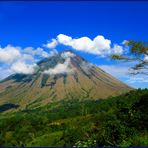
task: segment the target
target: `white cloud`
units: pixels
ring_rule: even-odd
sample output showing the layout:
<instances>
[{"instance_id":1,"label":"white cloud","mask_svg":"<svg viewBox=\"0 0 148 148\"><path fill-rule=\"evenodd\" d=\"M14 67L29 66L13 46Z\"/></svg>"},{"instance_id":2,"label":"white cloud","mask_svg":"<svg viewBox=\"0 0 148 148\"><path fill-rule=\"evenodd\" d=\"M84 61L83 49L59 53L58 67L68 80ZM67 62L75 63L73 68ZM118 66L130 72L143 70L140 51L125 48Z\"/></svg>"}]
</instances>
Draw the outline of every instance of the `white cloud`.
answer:
<instances>
[{"instance_id":1,"label":"white cloud","mask_svg":"<svg viewBox=\"0 0 148 148\"><path fill-rule=\"evenodd\" d=\"M58 51L56 49L52 49L49 53L49 57L50 57L54 56L58 54Z\"/></svg>"},{"instance_id":2,"label":"white cloud","mask_svg":"<svg viewBox=\"0 0 148 148\"><path fill-rule=\"evenodd\" d=\"M57 40L56 39L52 39L52 41L47 43L47 44L42 45L47 48L55 48L57 45Z\"/></svg>"},{"instance_id":3,"label":"white cloud","mask_svg":"<svg viewBox=\"0 0 148 148\"><path fill-rule=\"evenodd\" d=\"M82 37L80 38L71 40L68 45L77 50L89 52L91 51L89 50L93 48L93 42L87 37Z\"/></svg>"},{"instance_id":4,"label":"white cloud","mask_svg":"<svg viewBox=\"0 0 148 148\"><path fill-rule=\"evenodd\" d=\"M39 48L35 49L32 47L28 47L24 49L24 52L34 56L37 55L41 56L42 57L47 57L50 55L48 53L43 50L43 48L37 47Z\"/></svg>"},{"instance_id":5,"label":"white cloud","mask_svg":"<svg viewBox=\"0 0 148 148\"><path fill-rule=\"evenodd\" d=\"M125 44L129 41L127 40L123 40L122 43L122 45L127 45Z\"/></svg>"},{"instance_id":6,"label":"white cloud","mask_svg":"<svg viewBox=\"0 0 148 148\"><path fill-rule=\"evenodd\" d=\"M103 36L99 36L95 37L92 41L91 39L87 37L83 37L75 39L72 38L72 37L62 34L61 34L57 36L57 41L61 44L68 46L71 46L72 48L77 50L86 52L94 54L102 54L102 52L105 52L109 50L110 48L111 41L107 39L106 40Z\"/></svg>"},{"instance_id":7,"label":"white cloud","mask_svg":"<svg viewBox=\"0 0 148 148\"><path fill-rule=\"evenodd\" d=\"M5 46L7 47L1 48L0 49L0 62L9 63L11 63L15 61L19 58L21 58L20 47L14 47L10 45Z\"/></svg>"},{"instance_id":8,"label":"white cloud","mask_svg":"<svg viewBox=\"0 0 148 148\"><path fill-rule=\"evenodd\" d=\"M31 62L34 62L35 60L33 56L28 54L21 54L21 58L18 58L17 61L20 60Z\"/></svg>"},{"instance_id":9,"label":"white cloud","mask_svg":"<svg viewBox=\"0 0 148 148\"><path fill-rule=\"evenodd\" d=\"M58 63L54 68L50 68L50 69L44 71L43 73L51 75L60 74L68 73L72 73L74 69L73 70L70 66L70 62L71 58L72 57L76 56L72 53L68 51L64 52L61 54L61 57L65 59L65 62L63 63Z\"/></svg>"},{"instance_id":10,"label":"white cloud","mask_svg":"<svg viewBox=\"0 0 148 148\"><path fill-rule=\"evenodd\" d=\"M10 73L11 70L11 73L17 73L32 74L35 70L36 66L35 61L36 63L35 55L39 55L41 57L48 57L50 53L45 52L42 48L39 48L35 49L32 47L28 47L23 49L20 47L15 47L11 45L6 45L8 46L4 47L5 48L0 47L0 62L2 67L8 66L7 67L7 69L3 68L0 69L4 69L3 70Z\"/></svg>"},{"instance_id":11,"label":"white cloud","mask_svg":"<svg viewBox=\"0 0 148 148\"><path fill-rule=\"evenodd\" d=\"M68 73L72 72L72 70L69 66L70 60L68 59L66 59L64 63L58 63L54 68L50 68L50 69L44 71L43 73L52 75L57 74L61 74Z\"/></svg>"},{"instance_id":12,"label":"white cloud","mask_svg":"<svg viewBox=\"0 0 148 148\"><path fill-rule=\"evenodd\" d=\"M115 43L113 49L112 47L110 51L112 51L109 53L113 54L120 55L123 53L123 47L119 45L116 44Z\"/></svg>"},{"instance_id":13,"label":"white cloud","mask_svg":"<svg viewBox=\"0 0 148 148\"><path fill-rule=\"evenodd\" d=\"M46 46L45 44L46 48L48 44L51 49L52 47L55 48L58 44L62 44L63 45L72 47L73 49L89 53L101 56L104 56L110 54L122 54L123 52L123 47L116 44L115 43L113 47L111 47L111 40L103 38L105 37L101 35L96 36L93 40L88 37L84 36L84 37L77 38L73 38L69 36L63 34L59 34L56 38L57 39L52 39L52 42L48 43Z\"/></svg>"},{"instance_id":14,"label":"white cloud","mask_svg":"<svg viewBox=\"0 0 148 148\"><path fill-rule=\"evenodd\" d=\"M69 36L63 34L59 34L57 37L58 42L65 45L69 45L69 44L72 40L73 39Z\"/></svg>"},{"instance_id":15,"label":"white cloud","mask_svg":"<svg viewBox=\"0 0 148 148\"><path fill-rule=\"evenodd\" d=\"M37 68L37 65L35 64L26 64L25 62L21 61L16 61L18 62L13 63L11 67L11 70L16 73L31 74L33 74L34 73L36 68Z\"/></svg>"},{"instance_id":16,"label":"white cloud","mask_svg":"<svg viewBox=\"0 0 148 148\"><path fill-rule=\"evenodd\" d=\"M148 62L148 56L146 55L145 54L144 61L147 62Z\"/></svg>"},{"instance_id":17,"label":"white cloud","mask_svg":"<svg viewBox=\"0 0 148 148\"><path fill-rule=\"evenodd\" d=\"M64 52L60 55L65 59L70 58L75 56L76 55L68 51L65 52Z\"/></svg>"},{"instance_id":18,"label":"white cloud","mask_svg":"<svg viewBox=\"0 0 148 148\"><path fill-rule=\"evenodd\" d=\"M81 64L80 62L80 67L82 68L85 73L90 74L90 70L93 66L93 64L85 62L84 60Z\"/></svg>"}]
</instances>

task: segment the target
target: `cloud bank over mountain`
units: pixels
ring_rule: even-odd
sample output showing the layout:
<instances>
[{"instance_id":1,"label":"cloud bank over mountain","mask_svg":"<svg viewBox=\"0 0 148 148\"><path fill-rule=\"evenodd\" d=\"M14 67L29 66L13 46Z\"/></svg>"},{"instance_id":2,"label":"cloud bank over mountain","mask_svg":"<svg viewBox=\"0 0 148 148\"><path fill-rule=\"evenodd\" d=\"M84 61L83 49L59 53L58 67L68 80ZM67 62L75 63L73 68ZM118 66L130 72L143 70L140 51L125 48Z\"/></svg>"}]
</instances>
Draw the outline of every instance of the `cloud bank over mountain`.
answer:
<instances>
[{"instance_id":1,"label":"cloud bank over mountain","mask_svg":"<svg viewBox=\"0 0 148 148\"><path fill-rule=\"evenodd\" d=\"M72 73L74 69L73 70L70 66L70 58L75 56L73 53L69 52L63 52L61 55L62 58L65 59L64 63L58 63L54 68L50 68L50 69L44 71L43 73L51 75L58 74Z\"/></svg>"}]
</instances>

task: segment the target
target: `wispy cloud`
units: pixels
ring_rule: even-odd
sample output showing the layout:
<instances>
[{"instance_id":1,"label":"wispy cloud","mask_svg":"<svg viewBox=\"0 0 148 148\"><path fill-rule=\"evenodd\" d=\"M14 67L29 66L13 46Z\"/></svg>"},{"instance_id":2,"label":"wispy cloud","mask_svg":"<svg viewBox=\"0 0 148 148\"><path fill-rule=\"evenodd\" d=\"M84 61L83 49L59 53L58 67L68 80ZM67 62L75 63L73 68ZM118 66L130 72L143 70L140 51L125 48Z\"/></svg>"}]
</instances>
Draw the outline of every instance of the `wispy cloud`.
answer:
<instances>
[{"instance_id":1,"label":"wispy cloud","mask_svg":"<svg viewBox=\"0 0 148 148\"><path fill-rule=\"evenodd\" d=\"M3 66L1 66L0 69L0 80L1 80L7 77L13 73L11 69L7 67Z\"/></svg>"},{"instance_id":2,"label":"wispy cloud","mask_svg":"<svg viewBox=\"0 0 148 148\"><path fill-rule=\"evenodd\" d=\"M58 43L56 39L52 39L49 43L49 40L47 44L43 44L43 47L50 48L55 48L56 47Z\"/></svg>"},{"instance_id":3,"label":"wispy cloud","mask_svg":"<svg viewBox=\"0 0 148 148\"><path fill-rule=\"evenodd\" d=\"M118 78L128 77L129 75L128 76L129 71L127 70L130 68L125 65L98 65L99 67L108 73Z\"/></svg>"},{"instance_id":4,"label":"wispy cloud","mask_svg":"<svg viewBox=\"0 0 148 148\"><path fill-rule=\"evenodd\" d=\"M127 64L123 63L125 64L121 63L123 64L109 65L99 65L99 67L105 71L113 76L114 76L119 79L123 81L129 85L135 87L139 88L139 87L143 88L148 87L148 76L146 75L140 75L142 74L136 75L130 75L129 72L131 65Z\"/></svg>"},{"instance_id":5,"label":"wispy cloud","mask_svg":"<svg viewBox=\"0 0 148 148\"><path fill-rule=\"evenodd\" d=\"M75 56L73 53L69 52L63 52L61 55L61 57L65 59L64 63L59 63L53 68L49 68L49 69L44 71L43 73L51 75L59 74L72 73L74 69L70 67L70 58Z\"/></svg>"},{"instance_id":6,"label":"wispy cloud","mask_svg":"<svg viewBox=\"0 0 148 148\"><path fill-rule=\"evenodd\" d=\"M49 56L49 52L48 54L45 50L44 52L44 49L39 47L36 49L35 49L32 47L26 47L23 51L23 52L33 56L38 55L42 57L48 57Z\"/></svg>"},{"instance_id":7,"label":"wispy cloud","mask_svg":"<svg viewBox=\"0 0 148 148\"><path fill-rule=\"evenodd\" d=\"M80 62L80 66L86 74L91 74L90 68L91 69L93 65L93 64L85 62L84 60L81 64Z\"/></svg>"},{"instance_id":8,"label":"wispy cloud","mask_svg":"<svg viewBox=\"0 0 148 148\"><path fill-rule=\"evenodd\" d=\"M127 82L132 84L133 83L148 83L148 77L144 76L146 77L140 76L136 76L134 77L130 77L127 81Z\"/></svg>"}]
</instances>

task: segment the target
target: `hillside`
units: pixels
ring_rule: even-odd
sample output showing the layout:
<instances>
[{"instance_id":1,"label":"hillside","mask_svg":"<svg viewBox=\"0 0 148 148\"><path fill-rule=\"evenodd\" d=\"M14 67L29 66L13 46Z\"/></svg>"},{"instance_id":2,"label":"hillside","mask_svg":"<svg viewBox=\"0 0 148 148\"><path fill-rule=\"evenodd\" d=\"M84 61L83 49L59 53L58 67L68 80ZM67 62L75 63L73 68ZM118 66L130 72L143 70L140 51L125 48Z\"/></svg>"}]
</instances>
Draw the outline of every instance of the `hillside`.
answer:
<instances>
[{"instance_id":1,"label":"hillside","mask_svg":"<svg viewBox=\"0 0 148 148\"><path fill-rule=\"evenodd\" d=\"M70 101L63 100L49 104L45 106L34 109L23 110L15 113L9 112L4 112L0 113L0 145L3 146L148 146L148 116L147 118L148 111L148 89L141 90L139 89L114 97L110 97L106 99L98 100L82 100L74 99ZM0 110L4 107L0 106Z\"/></svg>"},{"instance_id":2,"label":"hillside","mask_svg":"<svg viewBox=\"0 0 148 148\"><path fill-rule=\"evenodd\" d=\"M0 82L0 105L7 104L6 107L12 106L11 109L15 108L15 110L20 109L28 109L35 108L49 104L53 102L57 102L61 100L69 100L75 98L82 100L90 99L95 100L108 97L109 96L115 96L133 89L123 83L96 66L90 63L78 55L70 51L64 51L53 56L46 58L42 60L37 63L37 67L35 73L31 74L14 74L8 77Z\"/></svg>"}]
</instances>

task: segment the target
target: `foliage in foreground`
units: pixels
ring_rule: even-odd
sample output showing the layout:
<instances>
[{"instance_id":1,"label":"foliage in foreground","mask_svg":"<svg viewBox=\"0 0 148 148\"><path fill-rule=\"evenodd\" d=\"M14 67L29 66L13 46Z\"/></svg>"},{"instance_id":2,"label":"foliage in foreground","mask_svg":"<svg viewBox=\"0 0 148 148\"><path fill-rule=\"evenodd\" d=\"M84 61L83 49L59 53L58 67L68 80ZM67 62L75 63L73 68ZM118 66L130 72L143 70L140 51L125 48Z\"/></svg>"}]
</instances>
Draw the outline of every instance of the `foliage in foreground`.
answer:
<instances>
[{"instance_id":1,"label":"foliage in foreground","mask_svg":"<svg viewBox=\"0 0 148 148\"><path fill-rule=\"evenodd\" d=\"M27 109L26 110L14 113L6 113L0 114L0 146L148 146L148 107L148 89L141 90L139 89L116 97L109 97L108 99L102 100L93 101L89 100L81 101L75 99L67 101L61 101L57 103L53 103L49 105L35 109L31 110Z\"/></svg>"},{"instance_id":2,"label":"foliage in foreground","mask_svg":"<svg viewBox=\"0 0 148 148\"><path fill-rule=\"evenodd\" d=\"M136 74L141 74L148 75L148 42L143 42L139 41L129 40L130 41L125 41L125 43L124 43L129 49L130 50L121 55L115 54L111 56L111 59L116 60L118 60L126 62L134 62L134 66L129 69L129 73L131 74L138 75Z\"/></svg>"}]
</instances>

